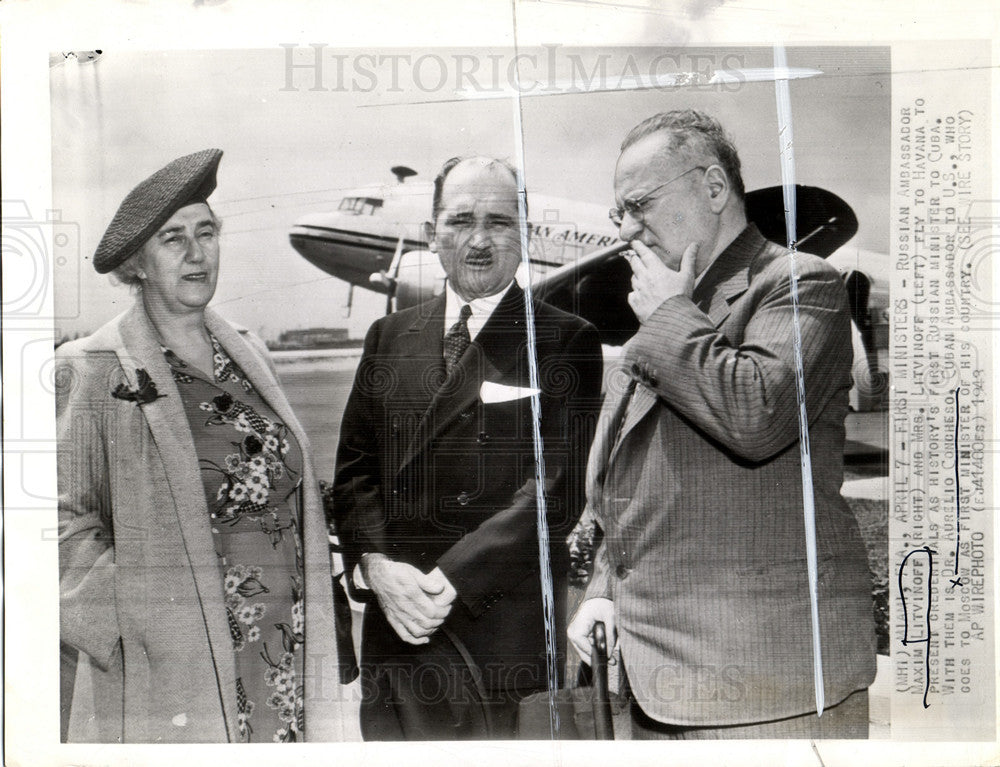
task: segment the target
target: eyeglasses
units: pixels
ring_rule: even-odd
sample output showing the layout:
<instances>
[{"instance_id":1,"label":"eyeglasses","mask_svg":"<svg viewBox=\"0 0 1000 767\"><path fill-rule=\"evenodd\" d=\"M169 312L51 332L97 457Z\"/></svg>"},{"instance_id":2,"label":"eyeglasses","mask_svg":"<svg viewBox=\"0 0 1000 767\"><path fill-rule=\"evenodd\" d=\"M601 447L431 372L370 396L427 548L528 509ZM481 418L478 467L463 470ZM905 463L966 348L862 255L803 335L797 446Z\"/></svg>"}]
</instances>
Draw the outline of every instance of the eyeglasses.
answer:
<instances>
[{"instance_id":1,"label":"eyeglasses","mask_svg":"<svg viewBox=\"0 0 1000 767\"><path fill-rule=\"evenodd\" d=\"M640 224L644 224L644 210L647 203L652 200L658 191L691 172L695 170L706 170L707 166L695 166L659 185L637 199L625 199L620 207L613 207L608 212L609 218L615 226L620 228L624 217L626 213Z\"/></svg>"}]
</instances>

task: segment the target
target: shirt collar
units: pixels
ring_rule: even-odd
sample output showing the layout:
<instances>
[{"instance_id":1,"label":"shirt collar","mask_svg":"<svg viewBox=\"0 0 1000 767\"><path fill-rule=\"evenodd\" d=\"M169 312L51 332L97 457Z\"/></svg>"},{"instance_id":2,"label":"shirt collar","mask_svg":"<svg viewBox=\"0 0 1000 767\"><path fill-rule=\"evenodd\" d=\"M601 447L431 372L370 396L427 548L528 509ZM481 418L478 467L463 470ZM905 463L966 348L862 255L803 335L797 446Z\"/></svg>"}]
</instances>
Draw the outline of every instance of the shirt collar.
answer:
<instances>
[{"instance_id":1,"label":"shirt collar","mask_svg":"<svg viewBox=\"0 0 1000 767\"><path fill-rule=\"evenodd\" d=\"M244 382L245 389L250 383L234 361L230 358L225 350L213 334L209 332L209 337L213 350L213 377L215 384L223 381ZM203 378L207 372L188 364L175 352L160 342L160 348L171 368L179 373L196 377Z\"/></svg>"},{"instance_id":2,"label":"shirt collar","mask_svg":"<svg viewBox=\"0 0 1000 767\"><path fill-rule=\"evenodd\" d=\"M458 321L462 305L469 304L472 313L468 321L470 339L474 339L482 329L513 283L513 279L509 284L493 295L474 299L470 302L465 301L454 291L449 282L446 282L446 304L444 330L445 334Z\"/></svg>"}]
</instances>

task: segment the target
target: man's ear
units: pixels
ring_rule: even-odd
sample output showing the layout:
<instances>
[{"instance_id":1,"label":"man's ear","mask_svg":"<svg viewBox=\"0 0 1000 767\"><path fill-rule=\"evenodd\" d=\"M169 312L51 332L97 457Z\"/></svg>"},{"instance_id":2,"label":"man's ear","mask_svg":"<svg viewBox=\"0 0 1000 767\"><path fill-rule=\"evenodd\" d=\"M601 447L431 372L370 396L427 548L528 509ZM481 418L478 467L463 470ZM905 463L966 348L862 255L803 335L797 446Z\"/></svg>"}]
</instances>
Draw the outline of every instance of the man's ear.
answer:
<instances>
[{"instance_id":1,"label":"man's ear","mask_svg":"<svg viewBox=\"0 0 1000 767\"><path fill-rule=\"evenodd\" d=\"M720 213L727 205L731 190L728 178L722 168L718 165L711 165L706 169L705 176L705 183L708 190L709 200L711 210L715 213Z\"/></svg>"},{"instance_id":2,"label":"man's ear","mask_svg":"<svg viewBox=\"0 0 1000 767\"><path fill-rule=\"evenodd\" d=\"M434 223L428 222L424 222L422 228L425 238L428 243L429 250L436 253L437 247Z\"/></svg>"}]
</instances>

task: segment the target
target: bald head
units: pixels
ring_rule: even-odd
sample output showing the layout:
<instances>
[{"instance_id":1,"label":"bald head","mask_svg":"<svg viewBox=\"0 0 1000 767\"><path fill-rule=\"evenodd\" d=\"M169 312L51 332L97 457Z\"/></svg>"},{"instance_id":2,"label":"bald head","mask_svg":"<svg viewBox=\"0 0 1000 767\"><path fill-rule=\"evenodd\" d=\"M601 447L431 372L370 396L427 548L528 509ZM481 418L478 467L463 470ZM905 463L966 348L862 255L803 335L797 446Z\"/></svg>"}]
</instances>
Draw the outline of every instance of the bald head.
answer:
<instances>
[{"instance_id":1,"label":"bald head","mask_svg":"<svg viewBox=\"0 0 1000 767\"><path fill-rule=\"evenodd\" d=\"M719 122L709 115L690 108L659 113L648 118L632 128L620 146L623 153L633 145L654 134L660 135L664 140L661 146L664 154L670 157L680 157L690 165L702 164L706 165L717 164L724 170L736 199L742 202L745 194L741 171L741 163L735 146Z\"/></svg>"},{"instance_id":2,"label":"bald head","mask_svg":"<svg viewBox=\"0 0 1000 767\"><path fill-rule=\"evenodd\" d=\"M515 194L518 188L518 174L515 168L505 160L480 156L475 156L468 158L454 157L445 162L434 181L434 190L432 210L433 221L436 221L440 213L442 205L442 197L445 185L452 171L461 166L466 168L477 167L485 169L492 173L505 174L514 186ZM525 197L525 213L527 213L527 201Z\"/></svg>"},{"instance_id":3,"label":"bald head","mask_svg":"<svg viewBox=\"0 0 1000 767\"><path fill-rule=\"evenodd\" d=\"M521 229L519 220L517 175L509 165L501 161L480 157L447 162L435 182L434 220L426 225L426 235L431 248L438 256L454 290L465 300L493 295L505 289L511 282L521 260Z\"/></svg>"},{"instance_id":4,"label":"bald head","mask_svg":"<svg viewBox=\"0 0 1000 767\"><path fill-rule=\"evenodd\" d=\"M741 192L742 184L734 185L728 173L698 133L679 141L677 133L662 127L658 128L636 135L638 128L627 138L617 164L615 175L615 197L622 214L618 235L624 240L641 242L652 250L670 269L679 270L683 254L690 245L697 245L696 273L700 274L747 225Z\"/></svg>"}]
</instances>

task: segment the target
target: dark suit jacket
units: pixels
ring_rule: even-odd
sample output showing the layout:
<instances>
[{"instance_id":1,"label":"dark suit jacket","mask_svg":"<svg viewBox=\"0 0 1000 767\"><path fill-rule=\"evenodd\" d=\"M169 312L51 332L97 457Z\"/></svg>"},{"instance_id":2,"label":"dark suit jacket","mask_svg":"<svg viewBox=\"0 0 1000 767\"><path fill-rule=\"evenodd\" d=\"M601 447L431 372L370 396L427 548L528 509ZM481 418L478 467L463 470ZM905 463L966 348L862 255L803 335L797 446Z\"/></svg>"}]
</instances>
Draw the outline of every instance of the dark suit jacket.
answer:
<instances>
[{"instance_id":1,"label":"dark suit jacket","mask_svg":"<svg viewBox=\"0 0 1000 767\"><path fill-rule=\"evenodd\" d=\"M353 389L343 416L335 482L334 516L349 568L366 552L379 552L428 572L439 566L459 593L446 624L464 641L492 689L545 687L545 650L536 525L536 491L531 400L528 396L486 404L480 396L484 381L522 389L529 386L524 293L513 285L445 382L443 360L445 297L380 319L369 331ZM583 508L586 453L599 403L602 360L597 330L579 318L536 301L534 309L541 390L541 435L544 441L545 487L560 647L565 645L565 590L568 556L564 540ZM374 603L366 611L361 664L418 661L420 649L401 642Z\"/></svg>"},{"instance_id":2,"label":"dark suit jacket","mask_svg":"<svg viewBox=\"0 0 1000 767\"><path fill-rule=\"evenodd\" d=\"M588 466L588 500L605 533L588 595L614 599L624 665L639 704L653 719L681 725L721 725L770 720L814 711L810 605L807 576L788 251L769 242L751 225L708 267L690 300L682 295L666 300L628 343L624 357L628 385L608 394ZM797 260L801 336L818 543L819 601L826 702L829 707L872 682L875 671L875 643L870 578L857 522L840 494L852 351L846 293L836 271L817 257L799 253Z\"/></svg>"}]
</instances>

